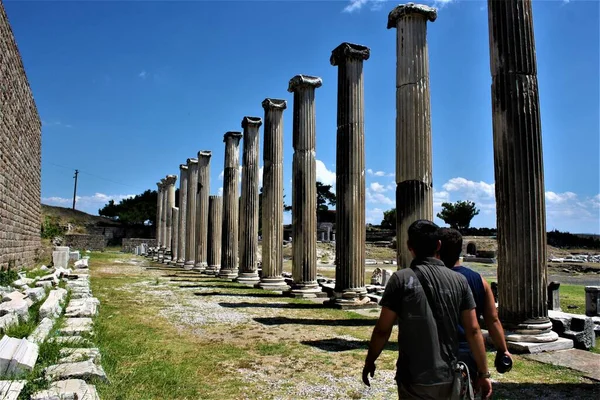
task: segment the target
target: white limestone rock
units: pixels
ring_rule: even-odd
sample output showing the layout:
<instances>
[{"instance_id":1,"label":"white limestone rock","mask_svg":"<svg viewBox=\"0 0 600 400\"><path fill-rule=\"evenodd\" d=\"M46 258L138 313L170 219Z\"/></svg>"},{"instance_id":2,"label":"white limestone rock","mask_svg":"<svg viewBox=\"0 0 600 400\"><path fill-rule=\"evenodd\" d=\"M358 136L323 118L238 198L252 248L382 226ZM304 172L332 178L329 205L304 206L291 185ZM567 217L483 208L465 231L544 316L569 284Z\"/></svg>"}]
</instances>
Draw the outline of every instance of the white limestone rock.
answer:
<instances>
[{"instance_id":1,"label":"white limestone rock","mask_svg":"<svg viewBox=\"0 0 600 400\"><path fill-rule=\"evenodd\" d=\"M80 252L78 251L70 251L69 254L69 259L73 261L77 261L80 260Z\"/></svg>"},{"instance_id":2,"label":"white limestone rock","mask_svg":"<svg viewBox=\"0 0 600 400\"><path fill-rule=\"evenodd\" d=\"M87 290L89 291L72 292L71 295L71 299L79 299L88 298L92 297L91 291Z\"/></svg>"},{"instance_id":3,"label":"white limestone rock","mask_svg":"<svg viewBox=\"0 0 600 400\"><path fill-rule=\"evenodd\" d=\"M25 380L5 380L0 382L0 399L5 400L17 400L26 383Z\"/></svg>"},{"instance_id":4,"label":"white limestone rock","mask_svg":"<svg viewBox=\"0 0 600 400\"><path fill-rule=\"evenodd\" d=\"M23 288L24 286L28 286L34 284L35 280L34 279L26 278L20 278L12 283L12 286L19 288Z\"/></svg>"},{"instance_id":5,"label":"white limestone rock","mask_svg":"<svg viewBox=\"0 0 600 400\"><path fill-rule=\"evenodd\" d=\"M24 321L27 321L29 318L29 306L28 302L24 300L17 299L6 302L0 303L0 316L3 316L7 314L15 314Z\"/></svg>"},{"instance_id":6,"label":"white limestone rock","mask_svg":"<svg viewBox=\"0 0 600 400\"><path fill-rule=\"evenodd\" d=\"M53 251L52 256L53 260L53 264L55 268L67 268L69 260L69 252L68 250L66 251Z\"/></svg>"},{"instance_id":7,"label":"white limestone rock","mask_svg":"<svg viewBox=\"0 0 600 400\"><path fill-rule=\"evenodd\" d=\"M60 334L66 336L76 336L84 334L91 334L93 326L93 322L91 318L66 318L64 323L64 327L60 328L59 331Z\"/></svg>"},{"instance_id":8,"label":"white limestone rock","mask_svg":"<svg viewBox=\"0 0 600 400\"><path fill-rule=\"evenodd\" d=\"M43 270L49 270L49 268L45 265L43 265L38 269Z\"/></svg>"},{"instance_id":9,"label":"white limestone rock","mask_svg":"<svg viewBox=\"0 0 600 400\"><path fill-rule=\"evenodd\" d=\"M50 318L46 317L41 320L39 324L34 330L28 337L27 339L32 342L39 344L43 343L46 339L50 333L55 322Z\"/></svg>"},{"instance_id":10,"label":"white limestone rock","mask_svg":"<svg viewBox=\"0 0 600 400\"><path fill-rule=\"evenodd\" d=\"M5 293L2 297L2 302L8 302L14 300L24 300L27 296L19 291L13 291L9 293Z\"/></svg>"},{"instance_id":11,"label":"white limestone rock","mask_svg":"<svg viewBox=\"0 0 600 400\"><path fill-rule=\"evenodd\" d=\"M46 288L52 288L54 285L55 284L51 281L39 281L35 283L36 288L37 287Z\"/></svg>"},{"instance_id":12,"label":"white limestone rock","mask_svg":"<svg viewBox=\"0 0 600 400\"><path fill-rule=\"evenodd\" d=\"M5 332L9 327L20 324L18 318L16 314L7 314L1 317L0 318L0 331Z\"/></svg>"},{"instance_id":13,"label":"white limestone rock","mask_svg":"<svg viewBox=\"0 0 600 400\"><path fill-rule=\"evenodd\" d=\"M67 290L60 288L58 288L51 291L50 292L47 298L40 308L39 311L39 315L43 318L47 317L54 318L60 316L62 310L61 301L62 303L67 295Z\"/></svg>"},{"instance_id":14,"label":"white limestone rock","mask_svg":"<svg viewBox=\"0 0 600 400\"><path fill-rule=\"evenodd\" d=\"M98 314L98 310L99 300L93 296L88 298L80 299L72 299L68 305L65 313L66 317L93 317Z\"/></svg>"},{"instance_id":15,"label":"white limestone rock","mask_svg":"<svg viewBox=\"0 0 600 400\"><path fill-rule=\"evenodd\" d=\"M74 267L76 269L85 269L89 268L88 261L88 260L89 259L85 258L75 262Z\"/></svg>"},{"instance_id":16,"label":"white limestone rock","mask_svg":"<svg viewBox=\"0 0 600 400\"><path fill-rule=\"evenodd\" d=\"M98 348L64 348L60 350L60 355L61 357L58 362L62 364L63 363L69 363L85 361L90 361L94 363L99 365L101 361L101 356L100 352Z\"/></svg>"},{"instance_id":17,"label":"white limestone rock","mask_svg":"<svg viewBox=\"0 0 600 400\"><path fill-rule=\"evenodd\" d=\"M31 400L100 400L94 385L88 385L84 380L78 379L68 379L55 382L52 383L48 389L36 393L32 395Z\"/></svg>"},{"instance_id":18,"label":"white limestone rock","mask_svg":"<svg viewBox=\"0 0 600 400\"><path fill-rule=\"evenodd\" d=\"M28 289L25 291L25 295L34 302L37 302L41 300L46 296L46 292L44 288L40 287L35 287L37 288L32 288Z\"/></svg>"},{"instance_id":19,"label":"white limestone rock","mask_svg":"<svg viewBox=\"0 0 600 400\"><path fill-rule=\"evenodd\" d=\"M49 339L48 341L53 343L57 343L66 346L74 347L81 346L88 346L92 343L89 340L80 336L58 336Z\"/></svg>"},{"instance_id":20,"label":"white limestone rock","mask_svg":"<svg viewBox=\"0 0 600 400\"><path fill-rule=\"evenodd\" d=\"M108 379L102 367L88 360L89 361L84 361L72 363L66 363L54 365L47 367L45 371L46 376L52 380L75 379L84 379L82 380L98 379L102 381L108 382Z\"/></svg>"},{"instance_id":21,"label":"white limestone rock","mask_svg":"<svg viewBox=\"0 0 600 400\"><path fill-rule=\"evenodd\" d=\"M13 358L13 356L21 343L21 339L14 338L4 335L0 341L0 376L4 376L6 373Z\"/></svg>"},{"instance_id":22,"label":"white limestone rock","mask_svg":"<svg viewBox=\"0 0 600 400\"><path fill-rule=\"evenodd\" d=\"M21 339L19 345L12 358L7 371L7 375L15 377L20 376L31 371L34 367L38 357L39 352L39 348L37 344L29 341L26 339Z\"/></svg>"}]
</instances>

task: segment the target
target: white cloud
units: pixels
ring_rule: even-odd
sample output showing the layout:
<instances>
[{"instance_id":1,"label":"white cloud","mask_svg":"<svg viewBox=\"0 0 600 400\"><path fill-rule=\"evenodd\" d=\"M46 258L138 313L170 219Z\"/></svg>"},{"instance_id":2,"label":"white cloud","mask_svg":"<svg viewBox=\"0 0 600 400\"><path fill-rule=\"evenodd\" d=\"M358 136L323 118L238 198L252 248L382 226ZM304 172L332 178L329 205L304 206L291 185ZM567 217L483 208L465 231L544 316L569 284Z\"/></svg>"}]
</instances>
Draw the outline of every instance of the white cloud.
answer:
<instances>
[{"instance_id":1,"label":"white cloud","mask_svg":"<svg viewBox=\"0 0 600 400\"><path fill-rule=\"evenodd\" d=\"M374 208L370 209L366 209L366 222L372 224L379 225L383 219L383 212L387 210L385 210L381 208Z\"/></svg>"},{"instance_id":2,"label":"white cloud","mask_svg":"<svg viewBox=\"0 0 600 400\"><path fill-rule=\"evenodd\" d=\"M455 2L455 0L434 0L434 7L442 8L451 3Z\"/></svg>"},{"instance_id":3,"label":"white cloud","mask_svg":"<svg viewBox=\"0 0 600 400\"><path fill-rule=\"evenodd\" d=\"M352 13L359 10L363 8L363 6L369 5L371 11L377 11L381 9L384 2L388 0L350 0L348 6L347 4L341 12Z\"/></svg>"},{"instance_id":4,"label":"white cloud","mask_svg":"<svg viewBox=\"0 0 600 400\"><path fill-rule=\"evenodd\" d=\"M478 182L471 181L461 177L451 179L442 186L445 191L452 192L461 192L466 194L472 197L476 197L495 198L495 184L489 184L482 181Z\"/></svg>"},{"instance_id":5,"label":"white cloud","mask_svg":"<svg viewBox=\"0 0 600 400\"><path fill-rule=\"evenodd\" d=\"M144 70L142 70L138 75L138 77L142 79L146 79L146 78L148 75L148 73Z\"/></svg>"},{"instance_id":6,"label":"white cloud","mask_svg":"<svg viewBox=\"0 0 600 400\"><path fill-rule=\"evenodd\" d=\"M372 191L371 189L367 189L366 192L366 202L369 203L379 204L391 206L395 206L395 202L393 200L381 193L377 193Z\"/></svg>"},{"instance_id":7,"label":"white cloud","mask_svg":"<svg viewBox=\"0 0 600 400\"><path fill-rule=\"evenodd\" d=\"M371 191L378 193L383 193L387 191L393 190L395 188L395 184L390 184L386 186L383 185L377 182L372 182L369 187Z\"/></svg>"},{"instance_id":8,"label":"white cloud","mask_svg":"<svg viewBox=\"0 0 600 400\"><path fill-rule=\"evenodd\" d=\"M326 185L331 185L334 187L332 188L335 192L336 175L335 171L328 170L326 166L322 161L317 159L316 162L316 180Z\"/></svg>"},{"instance_id":9,"label":"white cloud","mask_svg":"<svg viewBox=\"0 0 600 400\"><path fill-rule=\"evenodd\" d=\"M383 171L374 171L371 169L367 169L367 174L374 176L381 177L388 176L393 177L394 175L394 173L387 173Z\"/></svg>"},{"instance_id":10,"label":"white cloud","mask_svg":"<svg viewBox=\"0 0 600 400\"><path fill-rule=\"evenodd\" d=\"M556 204L565 203L566 201L573 200L577 198L577 196L574 192L557 193L550 191L545 192L545 197L547 204Z\"/></svg>"},{"instance_id":11,"label":"white cloud","mask_svg":"<svg viewBox=\"0 0 600 400\"><path fill-rule=\"evenodd\" d=\"M224 171L222 170L218 176L218 179L222 181L224 177Z\"/></svg>"},{"instance_id":12,"label":"white cloud","mask_svg":"<svg viewBox=\"0 0 600 400\"><path fill-rule=\"evenodd\" d=\"M219 187L217 194L218 196L222 196L223 194L223 187Z\"/></svg>"},{"instance_id":13,"label":"white cloud","mask_svg":"<svg viewBox=\"0 0 600 400\"><path fill-rule=\"evenodd\" d=\"M63 123L60 121L55 121L41 120L42 126L45 127L57 127L72 128L72 125Z\"/></svg>"},{"instance_id":14,"label":"white cloud","mask_svg":"<svg viewBox=\"0 0 600 400\"><path fill-rule=\"evenodd\" d=\"M96 193L92 195L77 196L76 201L76 209L94 215L98 215L98 210L106 205L110 200L114 200L118 204L121 200L135 196L131 194L123 194L109 195L101 193ZM55 197L43 197L41 200L43 204L65 207L72 207L72 198Z\"/></svg>"}]
</instances>

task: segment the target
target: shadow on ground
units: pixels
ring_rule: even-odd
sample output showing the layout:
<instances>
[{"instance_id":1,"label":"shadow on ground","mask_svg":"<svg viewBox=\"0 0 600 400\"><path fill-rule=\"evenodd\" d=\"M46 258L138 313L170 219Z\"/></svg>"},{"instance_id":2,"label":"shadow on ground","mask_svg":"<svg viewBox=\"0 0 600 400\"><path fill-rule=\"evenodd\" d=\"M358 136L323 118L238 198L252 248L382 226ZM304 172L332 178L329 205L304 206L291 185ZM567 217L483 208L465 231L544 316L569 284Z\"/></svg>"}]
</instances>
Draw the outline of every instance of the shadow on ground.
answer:
<instances>
[{"instance_id":1,"label":"shadow on ground","mask_svg":"<svg viewBox=\"0 0 600 400\"><path fill-rule=\"evenodd\" d=\"M258 317L253 319L257 322L266 325L286 325L290 324L307 325L330 326L346 326L350 327L365 326L374 326L377 320L375 319L311 319L279 317Z\"/></svg>"},{"instance_id":2,"label":"shadow on ground","mask_svg":"<svg viewBox=\"0 0 600 400\"><path fill-rule=\"evenodd\" d=\"M349 340L341 338L331 338L329 339L301 341L301 344L313 347L330 352L340 352L360 349L363 350L368 350L369 341L357 340ZM398 351L398 346L397 342L388 342L385 347L385 350Z\"/></svg>"},{"instance_id":3,"label":"shadow on ground","mask_svg":"<svg viewBox=\"0 0 600 400\"><path fill-rule=\"evenodd\" d=\"M573 384L565 383L548 384L526 383L507 383L499 382L493 384L493 399L523 399L527 398L536 399L565 399L569 398L578 399L592 399L597 400L600 396L600 383L593 383L588 384L584 383Z\"/></svg>"},{"instance_id":4,"label":"shadow on ground","mask_svg":"<svg viewBox=\"0 0 600 400\"><path fill-rule=\"evenodd\" d=\"M294 303L258 303L240 302L238 303L219 303L220 306L227 308L266 308L289 309L322 309L325 307L321 304L315 303L304 304ZM281 297L281 295L278 296Z\"/></svg>"},{"instance_id":5,"label":"shadow on ground","mask_svg":"<svg viewBox=\"0 0 600 400\"><path fill-rule=\"evenodd\" d=\"M248 297L271 298L282 298L282 294L272 293L234 293L212 292L195 292L194 295L199 296L225 296Z\"/></svg>"}]
</instances>

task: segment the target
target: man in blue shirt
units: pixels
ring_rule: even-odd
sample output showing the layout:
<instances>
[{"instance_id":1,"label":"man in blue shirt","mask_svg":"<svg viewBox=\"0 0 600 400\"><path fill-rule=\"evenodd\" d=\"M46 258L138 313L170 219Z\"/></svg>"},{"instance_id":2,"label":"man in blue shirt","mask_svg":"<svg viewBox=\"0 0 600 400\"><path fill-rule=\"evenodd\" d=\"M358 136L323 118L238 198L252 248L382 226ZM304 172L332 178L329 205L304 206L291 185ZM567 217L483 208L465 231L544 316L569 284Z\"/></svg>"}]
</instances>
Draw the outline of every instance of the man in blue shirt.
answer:
<instances>
[{"instance_id":1,"label":"man in blue shirt","mask_svg":"<svg viewBox=\"0 0 600 400\"><path fill-rule=\"evenodd\" d=\"M478 273L460 264L460 255L462 251L463 240L460 232L454 229L448 228L440 228L439 233L441 245L438 255L440 260L444 262L445 266L462 275L466 278L474 298L476 305L476 314L478 319L483 316L485 323L499 356L504 355L510 357L506 344L503 328L499 319L492 290L487 281ZM465 336L463 327L459 325L459 360L464 362L470 369L471 376L476 376L477 368L472 354L469 349L469 345Z\"/></svg>"}]
</instances>

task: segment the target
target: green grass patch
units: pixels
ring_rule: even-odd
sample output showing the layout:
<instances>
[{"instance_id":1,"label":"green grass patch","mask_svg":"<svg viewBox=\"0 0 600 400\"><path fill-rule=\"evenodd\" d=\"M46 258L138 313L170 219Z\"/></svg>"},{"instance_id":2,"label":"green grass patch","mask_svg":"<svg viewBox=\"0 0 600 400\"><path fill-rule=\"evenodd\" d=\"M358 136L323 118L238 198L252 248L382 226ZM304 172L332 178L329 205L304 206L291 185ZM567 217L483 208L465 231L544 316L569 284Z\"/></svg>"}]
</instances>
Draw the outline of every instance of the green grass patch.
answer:
<instances>
[{"instance_id":1,"label":"green grass patch","mask_svg":"<svg viewBox=\"0 0 600 400\"><path fill-rule=\"evenodd\" d=\"M289 355L291 351L290 352L289 346L285 343L281 342L279 343L259 343L256 345L256 349L261 356L268 356L279 355L284 356Z\"/></svg>"},{"instance_id":2,"label":"green grass patch","mask_svg":"<svg viewBox=\"0 0 600 400\"><path fill-rule=\"evenodd\" d=\"M565 285L561 284L559 293L560 299L561 309L566 312L577 314L585 314L585 286L581 285ZM574 306L577 308L569 308L569 306Z\"/></svg>"},{"instance_id":3,"label":"green grass patch","mask_svg":"<svg viewBox=\"0 0 600 400\"><path fill-rule=\"evenodd\" d=\"M42 277L50 274L51 273L47 270L34 269L26 271L26 274L27 278L33 279L38 277Z\"/></svg>"}]
</instances>

